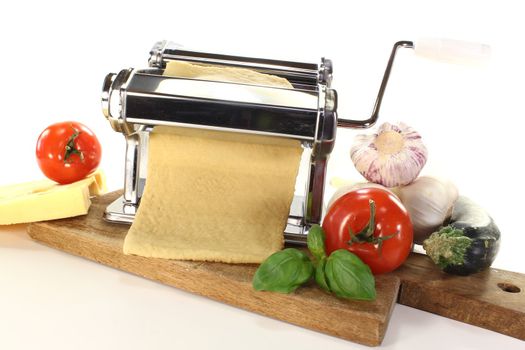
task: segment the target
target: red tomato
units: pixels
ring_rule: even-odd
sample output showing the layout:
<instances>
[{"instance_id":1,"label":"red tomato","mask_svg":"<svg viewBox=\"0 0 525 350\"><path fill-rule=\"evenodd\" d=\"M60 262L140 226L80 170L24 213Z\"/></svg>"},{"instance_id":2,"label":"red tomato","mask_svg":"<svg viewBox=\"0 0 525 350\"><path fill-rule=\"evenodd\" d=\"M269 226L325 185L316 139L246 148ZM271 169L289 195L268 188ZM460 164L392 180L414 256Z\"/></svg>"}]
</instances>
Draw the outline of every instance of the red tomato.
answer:
<instances>
[{"instance_id":1,"label":"red tomato","mask_svg":"<svg viewBox=\"0 0 525 350\"><path fill-rule=\"evenodd\" d=\"M390 272L400 266L407 258L411 250L413 237L413 227L408 213L400 201L391 193L380 188L363 188L349 192L334 202L325 217L322 225L326 235L326 249L328 254L338 249L347 249L361 258L371 269L374 274ZM366 230L371 218L371 200L375 209L371 230ZM367 232L369 237L364 239Z\"/></svg>"},{"instance_id":2,"label":"red tomato","mask_svg":"<svg viewBox=\"0 0 525 350\"><path fill-rule=\"evenodd\" d=\"M37 142L36 151L36 155L39 167L48 178L62 184L71 183L80 180L84 178L96 170L100 162L101 156L101 146L96 136L89 128L82 124L77 122L70 121L53 124L46 128L40 135Z\"/></svg>"}]
</instances>

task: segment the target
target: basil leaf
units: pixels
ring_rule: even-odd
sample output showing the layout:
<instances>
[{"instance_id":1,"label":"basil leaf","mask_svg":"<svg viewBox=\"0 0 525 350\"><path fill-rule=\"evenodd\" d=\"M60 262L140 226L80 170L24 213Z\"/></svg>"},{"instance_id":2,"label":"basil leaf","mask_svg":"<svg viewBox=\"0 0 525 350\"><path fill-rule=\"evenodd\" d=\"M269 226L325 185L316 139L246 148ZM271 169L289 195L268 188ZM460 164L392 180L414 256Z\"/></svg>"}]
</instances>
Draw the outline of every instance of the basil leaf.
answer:
<instances>
[{"instance_id":1,"label":"basil leaf","mask_svg":"<svg viewBox=\"0 0 525 350\"><path fill-rule=\"evenodd\" d=\"M376 296L374 275L373 276L369 267L365 264L354 254L344 249L339 249L331 254L328 258L324 269L327 281L331 291L335 293L338 297L351 299L366 300L374 300Z\"/></svg>"},{"instance_id":2,"label":"basil leaf","mask_svg":"<svg viewBox=\"0 0 525 350\"><path fill-rule=\"evenodd\" d=\"M297 249L292 248L288 248L277 252L268 257L259 267L254 275L252 283L254 289L271 291L283 293L290 293L309 280L312 276L314 269L310 260L305 253Z\"/></svg>"},{"instance_id":3,"label":"basil leaf","mask_svg":"<svg viewBox=\"0 0 525 350\"><path fill-rule=\"evenodd\" d=\"M315 258L318 263L324 258L326 258L325 247L325 235L323 229L318 225L312 225L308 232L307 239L307 244L308 248L311 253Z\"/></svg>"},{"instance_id":4,"label":"basil leaf","mask_svg":"<svg viewBox=\"0 0 525 350\"><path fill-rule=\"evenodd\" d=\"M330 289L327 282L325 272L325 267L327 259L326 258L322 258L319 262L318 264L315 268L315 275L314 275L316 283L323 289L329 292L330 292Z\"/></svg>"}]
</instances>

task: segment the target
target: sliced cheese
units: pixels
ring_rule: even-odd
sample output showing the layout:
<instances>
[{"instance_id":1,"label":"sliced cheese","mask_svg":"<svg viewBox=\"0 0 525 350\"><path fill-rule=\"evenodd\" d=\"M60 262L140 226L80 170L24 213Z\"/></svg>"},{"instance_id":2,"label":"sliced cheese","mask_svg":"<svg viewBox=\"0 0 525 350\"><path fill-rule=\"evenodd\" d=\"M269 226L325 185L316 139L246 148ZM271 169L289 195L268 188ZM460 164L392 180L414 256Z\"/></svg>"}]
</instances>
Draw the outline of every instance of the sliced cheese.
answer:
<instances>
[{"instance_id":1,"label":"sliced cheese","mask_svg":"<svg viewBox=\"0 0 525 350\"><path fill-rule=\"evenodd\" d=\"M64 185L60 185L50 180L42 180L11 185L4 186L0 186L0 225L5 225L21 223L25 223L70 217L87 214L89 208L91 203L90 196L100 195L106 192L106 183L104 173L98 170L96 173L87 178L71 184Z\"/></svg>"},{"instance_id":2,"label":"sliced cheese","mask_svg":"<svg viewBox=\"0 0 525 350\"><path fill-rule=\"evenodd\" d=\"M76 183L87 183L89 187L89 192L90 196L99 196L107 193L107 189L106 178L104 172L100 170L98 170L90 176L85 179L81 180Z\"/></svg>"}]
</instances>

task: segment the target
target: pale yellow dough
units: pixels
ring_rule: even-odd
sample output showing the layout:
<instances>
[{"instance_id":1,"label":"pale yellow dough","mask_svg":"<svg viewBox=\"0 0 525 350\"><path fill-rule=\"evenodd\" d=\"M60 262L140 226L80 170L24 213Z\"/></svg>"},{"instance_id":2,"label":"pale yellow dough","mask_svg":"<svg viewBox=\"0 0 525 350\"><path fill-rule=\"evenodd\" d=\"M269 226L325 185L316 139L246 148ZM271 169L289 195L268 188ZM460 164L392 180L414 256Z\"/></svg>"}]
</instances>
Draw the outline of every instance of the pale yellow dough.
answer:
<instances>
[{"instance_id":1,"label":"pale yellow dough","mask_svg":"<svg viewBox=\"0 0 525 350\"><path fill-rule=\"evenodd\" d=\"M223 66L203 65L192 64L184 61L171 61L167 63L164 74L168 76L175 76L183 78L191 78L247 84L253 84L276 87L289 88L294 87L285 79L274 75L264 74L249 69Z\"/></svg>"},{"instance_id":2,"label":"pale yellow dough","mask_svg":"<svg viewBox=\"0 0 525 350\"><path fill-rule=\"evenodd\" d=\"M150 134L146 187L137 214L124 242L124 253L159 258L216 261L232 263L261 263L267 256L283 248L283 231L286 225L291 203L302 150L299 141L241 134L183 128L158 127ZM212 73L208 67L171 63L168 68L177 66L179 70L169 74L182 75L181 69L191 73L193 77L226 74L232 80L247 79L254 83L265 83L274 79L267 75L241 69L228 68L228 73L219 73L215 67Z\"/></svg>"}]
</instances>

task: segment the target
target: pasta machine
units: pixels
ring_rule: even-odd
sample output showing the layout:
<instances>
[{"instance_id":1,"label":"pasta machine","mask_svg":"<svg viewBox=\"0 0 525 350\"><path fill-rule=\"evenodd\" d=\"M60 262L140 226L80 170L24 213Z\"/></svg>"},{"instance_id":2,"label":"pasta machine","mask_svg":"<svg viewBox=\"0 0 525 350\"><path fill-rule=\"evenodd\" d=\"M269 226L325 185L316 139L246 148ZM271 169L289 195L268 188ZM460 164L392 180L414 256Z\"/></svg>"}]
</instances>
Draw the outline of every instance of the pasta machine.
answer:
<instances>
[{"instance_id":1,"label":"pasta machine","mask_svg":"<svg viewBox=\"0 0 525 350\"><path fill-rule=\"evenodd\" d=\"M304 148L310 152L308 174L303 193L294 196L284 236L287 242L304 243L309 227L313 224L320 224L322 217L324 188L328 158L334 146L337 127L354 128L368 128L376 122L396 53L399 48L413 48L414 44L409 41L399 41L393 46L371 116L362 120L341 119L337 114L337 93L331 86L333 67L332 60L323 58L317 63L294 62L270 59L254 58L187 50L171 42L162 41L155 44L150 52L149 67L144 69L123 69L118 74L109 73L104 80L102 102L103 113L115 131L123 133L126 141L124 192L122 196L106 208L105 219L113 222L132 223L142 195L147 177L145 164L147 160L148 134L156 126L163 125L255 134L300 140ZM167 63L172 60L201 64L248 68L255 71L285 78L294 86L290 89L279 87L205 80L162 75Z\"/></svg>"}]
</instances>

